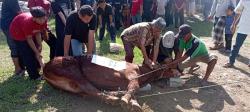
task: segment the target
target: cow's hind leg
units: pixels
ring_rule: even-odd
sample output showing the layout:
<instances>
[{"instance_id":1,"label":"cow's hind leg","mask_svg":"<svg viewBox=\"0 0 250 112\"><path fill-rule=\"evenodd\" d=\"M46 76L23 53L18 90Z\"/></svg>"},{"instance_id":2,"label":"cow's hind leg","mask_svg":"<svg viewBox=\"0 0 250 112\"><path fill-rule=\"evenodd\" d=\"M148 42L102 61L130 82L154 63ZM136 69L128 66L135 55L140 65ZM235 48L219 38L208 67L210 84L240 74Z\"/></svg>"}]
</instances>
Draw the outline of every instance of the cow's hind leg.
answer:
<instances>
[{"instance_id":1,"label":"cow's hind leg","mask_svg":"<svg viewBox=\"0 0 250 112\"><path fill-rule=\"evenodd\" d=\"M104 93L105 92L102 92L99 90L88 81L85 79L83 80L81 80L80 84L79 82L79 86L81 90L84 94L87 94L91 96L95 96L101 99L107 103L110 104L114 105L119 103L120 99L118 97L109 95Z\"/></svg>"}]
</instances>

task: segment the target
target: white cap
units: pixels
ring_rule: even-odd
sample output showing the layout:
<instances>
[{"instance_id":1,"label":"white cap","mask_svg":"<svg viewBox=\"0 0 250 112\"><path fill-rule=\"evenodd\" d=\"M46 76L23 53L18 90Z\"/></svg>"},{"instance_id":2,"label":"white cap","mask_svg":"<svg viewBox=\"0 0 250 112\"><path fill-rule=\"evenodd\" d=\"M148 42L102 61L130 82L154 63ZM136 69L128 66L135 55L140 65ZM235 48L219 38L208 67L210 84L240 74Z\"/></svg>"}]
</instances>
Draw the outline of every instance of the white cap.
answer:
<instances>
[{"instance_id":1,"label":"white cap","mask_svg":"<svg viewBox=\"0 0 250 112\"><path fill-rule=\"evenodd\" d=\"M165 33L162 38L162 43L164 47L169 48L173 48L174 44L175 38L174 32L170 31L169 31Z\"/></svg>"}]
</instances>

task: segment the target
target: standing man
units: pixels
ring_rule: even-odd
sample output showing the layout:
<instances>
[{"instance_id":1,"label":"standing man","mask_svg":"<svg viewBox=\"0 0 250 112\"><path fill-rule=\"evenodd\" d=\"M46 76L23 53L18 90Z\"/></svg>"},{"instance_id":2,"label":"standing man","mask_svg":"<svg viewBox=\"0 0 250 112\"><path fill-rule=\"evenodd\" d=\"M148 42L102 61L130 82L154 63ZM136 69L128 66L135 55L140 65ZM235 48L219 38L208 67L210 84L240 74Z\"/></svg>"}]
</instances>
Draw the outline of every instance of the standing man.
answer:
<instances>
[{"instance_id":1,"label":"standing man","mask_svg":"<svg viewBox=\"0 0 250 112\"><path fill-rule=\"evenodd\" d=\"M165 8L167 1L168 0L157 0L157 9L156 16L159 17L160 17L164 18L165 16Z\"/></svg>"},{"instance_id":2,"label":"standing man","mask_svg":"<svg viewBox=\"0 0 250 112\"><path fill-rule=\"evenodd\" d=\"M18 54L17 46L15 42L10 34L9 30L10 26L11 23L15 16L22 12L21 11L20 7L18 3L18 0L3 0L2 6L1 21L0 19L1 24L1 28L3 32L6 37L7 43L9 47L10 51L10 53L14 66L15 69L14 72L15 75L23 75L24 73L24 69L21 62L19 52Z\"/></svg>"},{"instance_id":3,"label":"standing man","mask_svg":"<svg viewBox=\"0 0 250 112\"><path fill-rule=\"evenodd\" d=\"M171 63L167 64L167 66L171 66L175 65L175 66L179 63L181 63L179 67L182 71L183 70L186 68L191 67L189 71L192 73L193 72L195 67L197 67L197 62L202 62L207 64L208 65L207 68L204 78L202 80L202 84L206 84L207 81L210 75L213 70L215 65L217 62L217 56L210 54L209 54L204 42L202 41L194 35L192 34L191 30L192 30L190 26L186 24L182 24L184 25L180 26L178 35L179 41L179 53L177 53L177 59L175 60ZM183 56L183 52L185 49L185 53ZM189 58L190 56L190 59L186 61L184 60L188 59ZM182 62L184 61L185 61L183 64Z\"/></svg>"},{"instance_id":4,"label":"standing man","mask_svg":"<svg viewBox=\"0 0 250 112\"><path fill-rule=\"evenodd\" d=\"M174 0L175 2L175 16L174 14L175 18L175 28L179 28L177 27L181 25L184 24L184 14L185 0ZM180 21L180 25L179 23Z\"/></svg>"},{"instance_id":5,"label":"standing man","mask_svg":"<svg viewBox=\"0 0 250 112\"><path fill-rule=\"evenodd\" d=\"M227 8L230 6L234 6L232 0L214 0L213 3L210 13L209 17L207 18L211 20L214 16L214 24L213 28L212 35L214 42L214 46L210 47L211 50L217 50L221 48L223 48L224 44L223 36L225 27L226 13Z\"/></svg>"},{"instance_id":6,"label":"standing man","mask_svg":"<svg viewBox=\"0 0 250 112\"><path fill-rule=\"evenodd\" d=\"M113 10L114 14L114 18L116 30L119 30L121 26L121 21L122 17L121 19L122 14L120 13L122 13L122 9L123 3L121 0L113 0L112 3Z\"/></svg>"},{"instance_id":7,"label":"standing man","mask_svg":"<svg viewBox=\"0 0 250 112\"><path fill-rule=\"evenodd\" d=\"M102 41L104 37L105 32L105 28L107 24L107 30L109 31L111 39L111 42L115 43L116 42L115 25L113 16L112 7L109 3L108 5L105 0L99 0L98 2L98 6L99 6L97 10L97 13L100 26L99 36L99 40Z\"/></svg>"},{"instance_id":8,"label":"standing man","mask_svg":"<svg viewBox=\"0 0 250 112\"><path fill-rule=\"evenodd\" d=\"M66 24L66 20L69 15L70 11L71 13L72 8L70 6L70 1L68 0L61 0L63 1L57 0L53 0L51 3L51 7L53 12L55 16L55 27L57 39L56 44L56 56L64 56L64 43L65 31L64 31Z\"/></svg>"},{"instance_id":9,"label":"standing man","mask_svg":"<svg viewBox=\"0 0 250 112\"><path fill-rule=\"evenodd\" d=\"M133 25L134 24L142 22L142 18L143 8L143 0L132 0L131 13Z\"/></svg>"},{"instance_id":10,"label":"standing man","mask_svg":"<svg viewBox=\"0 0 250 112\"><path fill-rule=\"evenodd\" d=\"M39 69L44 66L41 55L42 49L41 32L42 32L47 29L47 20L46 11L41 7L31 7L30 12L24 13L22 13L15 17L10 26L10 32L13 38L16 42L18 50L19 53L20 51L20 56L29 75L30 79L40 79Z\"/></svg>"},{"instance_id":11,"label":"standing man","mask_svg":"<svg viewBox=\"0 0 250 112\"><path fill-rule=\"evenodd\" d=\"M250 33L250 20L249 22L250 14L250 1L248 0L240 0L240 1L235 9L235 11L236 15L233 23L231 27L232 32L235 32L237 24L238 24L237 35L235 45L234 45L229 58L229 62L223 67L233 67L235 62L235 60L239 53L239 51L245 40Z\"/></svg>"},{"instance_id":12,"label":"standing man","mask_svg":"<svg viewBox=\"0 0 250 112\"><path fill-rule=\"evenodd\" d=\"M93 54L95 46L94 42L95 38L94 35L96 28L96 15L95 15L91 6L87 5L83 5L77 12L73 12L68 18L66 24L65 30L64 47L64 56L69 56L69 49L71 44L73 55L74 56L79 56L83 54L83 51L85 51L85 44L87 47L87 55L91 56Z\"/></svg>"},{"instance_id":13,"label":"standing man","mask_svg":"<svg viewBox=\"0 0 250 112\"><path fill-rule=\"evenodd\" d=\"M121 37L124 45L126 55L125 58L126 61L132 63L134 57L133 50L135 46L139 48L141 51L142 52L145 64L149 66L151 68L153 68L153 65L156 63L159 49L160 38L160 34L163 29L165 28L166 24L164 19L163 18L159 18L155 20L154 20L151 22L144 22L133 25L126 29L121 33ZM147 53L146 48L147 46L151 46L152 43L153 45L153 57L152 61L149 57L149 54Z\"/></svg>"},{"instance_id":14,"label":"standing man","mask_svg":"<svg viewBox=\"0 0 250 112\"><path fill-rule=\"evenodd\" d=\"M151 22L153 19L153 0L144 0L143 3L143 12L142 21L147 22Z\"/></svg>"}]
</instances>

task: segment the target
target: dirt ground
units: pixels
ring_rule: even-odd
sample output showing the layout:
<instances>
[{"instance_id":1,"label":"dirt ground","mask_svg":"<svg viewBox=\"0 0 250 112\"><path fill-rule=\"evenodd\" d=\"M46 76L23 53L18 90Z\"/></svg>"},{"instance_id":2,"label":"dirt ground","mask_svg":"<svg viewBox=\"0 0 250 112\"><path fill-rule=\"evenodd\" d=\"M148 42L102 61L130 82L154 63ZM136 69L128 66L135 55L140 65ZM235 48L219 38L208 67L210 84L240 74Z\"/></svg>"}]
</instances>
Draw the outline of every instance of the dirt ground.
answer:
<instances>
[{"instance_id":1,"label":"dirt ground","mask_svg":"<svg viewBox=\"0 0 250 112\"><path fill-rule=\"evenodd\" d=\"M152 86L152 90L147 92L141 92L137 94L138 100L140 104L145 112L200 112L198 111L207 112L214 112L218 111L229 112L250 112L250 85L250 70L247 66L250 54L250 37L245 42L245 43L240 52L240 55L237 60L235 64L236 68L229 68L227 69L222 67L228 60L228 53L223 53L223 50L217 51L209 51L215 54L219 57L218 62L209 80L211 85L218 85L213 87L200 89L193 89L185 91L173 93L141 98L139 97L146 95L161 93L179 90L198 87L200 86L199 82L204 74L206 69L206 65L200 64L202 68L195 72L196 75L187 74L181 78L186 81L183 87L175 88L160 88L154 85ZM59 106L59 104L51 104L49 103L46 110L51 111L63 111L86 112L126 112L129 110L124 110L119 106L114 106L108 105L98 99L87 97L82 97L61 91L60 93L68 97L59 100L67 102L67 105ZM45 95L47 99L55 100L52 95L51 97L49 91L41 91L39 97L44 98ZM202 40L204 40L207 46L212 45L212 42L210 38L206 38Z\"/></svg>"}]
</instances>

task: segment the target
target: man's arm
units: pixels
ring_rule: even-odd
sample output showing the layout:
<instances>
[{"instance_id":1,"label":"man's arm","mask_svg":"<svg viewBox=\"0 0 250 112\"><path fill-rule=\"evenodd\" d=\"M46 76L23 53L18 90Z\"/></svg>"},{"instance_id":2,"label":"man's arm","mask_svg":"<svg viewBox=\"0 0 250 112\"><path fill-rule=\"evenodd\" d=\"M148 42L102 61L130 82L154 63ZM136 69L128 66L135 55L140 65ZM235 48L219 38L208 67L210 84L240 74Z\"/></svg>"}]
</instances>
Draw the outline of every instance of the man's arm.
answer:
<instances>
[{"instance_id":1,"label":"man's arm","mask_svg":"<svg viewBox=\"0 0 250 112\"><path fill-rule=\"evenodd\" d=\"M58 14L64 25L66 25L66 19L63 13L61 11L59 12L58 13Z\"/></svg>"},{"instance_id":2,"label":"man's arm","mask_svg":"<svg viewBox=\"0 0 250 112\"><path fill-rule=\"evenodd\" d=\"M88 54L92 55L94 47L95 36L94 38L94 36L95 30L90 30L89 33L88 41L88 45L87 54Z\"/></svg>"},{"instance_id":3,"label":"man's arm","mask_svg":"<svg viewBox=\"0 0 250 112\"><path fill-rule=\"evenodd\" d=\"M242 3L242 0L240 0L240 1L234 11L236 14L234 18L234 20L231 27L231 31L234 32L235 32L236 28L237 25L240 19L241 14L244 9L244 7Z\"/></svg>"},{"instance_id":4,"label":"man's arm","mask_svg":"<svg viewBox=\"0 0 250 112\"><path fill-rule=\"evenodd\" d=\"M102 17L103 16L99 15L98 16L100 27L102 27Z\"/></svg>"},{"instance_id":5,"label":"man's arm","mask_svg":"<svg viewBox=\"0 0 250 112\"><path fill-rule=\"evenodd\" d=\"M27 42L28 44L36 55L41 53L39 51L38 49L37 49L33 40L32 35L28 35L30 36L27 36Z\"/></svg>"},{"instance_id":6,"label":"man's arm","mask_svg":"<svg viewBox=\"0 0 250 112\"><path fill-rule=\"evenodd\" d=\"M37 48L40 53L41 53L42 49L42 39L40 31L39 33L36 33L35 38L36 36L36 41L38 45L38 48Z\"/></svg>"},{"instance_id":7,"label":"man's arm","mask_svg":"<svg viewBox=\"0 0 250 112\"><path fill-rule=\"evenodd\" d=\"M65 35L64 42L64 56L69 56L69 51L71 38L71 35Z\"/></svg>"},{"instance_id":8,"label":"man's arm","mask_svg":"<svg viewBox=\"0 0 250 112\"><path fill-rule=\"evenodd\" d=\"M153 49L154 53L153 56L153 60L152 60L155 64L158 56L159 50L160 39L159 37L156 41L155 39L154 46L154 51Z\"/></svg>"}]
</instances>

